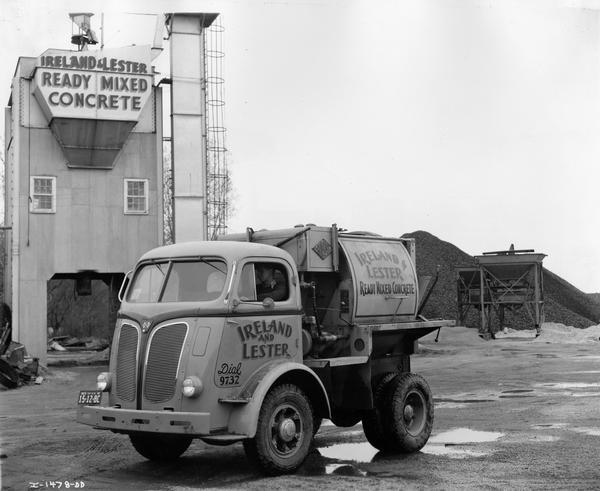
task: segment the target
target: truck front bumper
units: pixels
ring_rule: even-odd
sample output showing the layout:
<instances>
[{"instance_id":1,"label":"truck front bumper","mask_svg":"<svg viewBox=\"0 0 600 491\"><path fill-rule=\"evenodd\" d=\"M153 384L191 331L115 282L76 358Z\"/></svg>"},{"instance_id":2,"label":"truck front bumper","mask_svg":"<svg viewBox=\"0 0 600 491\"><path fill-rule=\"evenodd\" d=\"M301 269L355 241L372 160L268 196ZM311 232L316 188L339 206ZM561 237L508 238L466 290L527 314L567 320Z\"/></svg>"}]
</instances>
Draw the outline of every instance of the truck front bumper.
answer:
<instances>
[{"instance_id":1,"label":"truck front bumper","mask_svg":"<svg viewBox=\"0 0 600 491\"><path fill-rule=\"evenodd\" d=\"M100 429L105 429L122 432L135 432L133 431L194 435L201 436L210 434L210 413L182 412L135 410L110 407L90 406L78 406L76 421Z\"/></svg>"}]
</instances>

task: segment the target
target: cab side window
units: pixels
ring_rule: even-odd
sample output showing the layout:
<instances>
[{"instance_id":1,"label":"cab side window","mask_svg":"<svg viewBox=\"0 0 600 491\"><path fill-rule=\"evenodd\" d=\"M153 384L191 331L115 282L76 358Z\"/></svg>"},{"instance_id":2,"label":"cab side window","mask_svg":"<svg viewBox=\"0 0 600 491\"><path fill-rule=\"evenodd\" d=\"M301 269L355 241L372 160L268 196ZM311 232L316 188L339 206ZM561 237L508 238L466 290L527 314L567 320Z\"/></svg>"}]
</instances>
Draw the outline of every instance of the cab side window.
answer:
<instances>
[{"instance_id":1,"label":"cab side window","mask_svg":"<svg viewBox=\"0 0 600 491\"><path fill-rule=\"evenodd\" d=\"M243 267L240 282L238 289L238 295L241 301L262 301L266 298L272 298L275 302L284 301L289 298L289 286L288 277L286 269L282 264L267 262L256 262L252 263L248 263Z\"/></svg>"}]
</instances>

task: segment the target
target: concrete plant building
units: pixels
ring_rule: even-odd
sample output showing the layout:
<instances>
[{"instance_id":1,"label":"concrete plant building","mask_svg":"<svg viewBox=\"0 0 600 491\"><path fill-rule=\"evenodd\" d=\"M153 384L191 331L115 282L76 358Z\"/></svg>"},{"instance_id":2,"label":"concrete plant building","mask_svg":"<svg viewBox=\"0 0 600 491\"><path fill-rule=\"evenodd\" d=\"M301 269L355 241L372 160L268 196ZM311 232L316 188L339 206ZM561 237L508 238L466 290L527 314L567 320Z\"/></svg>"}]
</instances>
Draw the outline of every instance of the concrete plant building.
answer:
<instances>
[{"instance_id":1,"label":"concrete plant building","mask_svg":"<svg viewBox=\"0 0 600 491\"><path fill-rule=\"evenodd\" d=\"M29 354L46 362L48 281L59 279L74 280L76 295L89 295L91 282L100 280L108 286L109 297L106 322L113 327L119 303L118 292L125 274L144 252L163 244L163 107L161 83L156 83L152 62L162 50L163 31L165 27L170 40L170 77L164 80L169 87L171 128L173 241L205 240L207 236L207 149L220 149L213 135L222 128L207 125L207 88L212 81L206 74L204 32L219 14L173 13L158 17L153 44L110 49L87 50L87 45L98 42L90 28L90 14L69 14L81 30L71 38L78 51L49 49L37 57L21 57L18 61L5 114L5 248L7 259L3 276L4 300L12 310L13 339L25 345ZM213 136L209 147L206 134Z\"/></svg>"},{"instance_id":2,"label":"concrete plant building","mask_svg":"<svg viewBox=\"0 0 600 491\"><path fill-rule=\"evenodd\" d=\"M132 46L118 49L90 51L47 50L36 58L21 57L18 61L5 114L5 223L11 227L6 239L7 265L4 281L4 299L12 308L13 339L23 343L30 354L45 362L47 337L47 284L50 279L76 279L77 290L84 294L92 279L99 279L109 285L111 304L118 304L116 298L124 273L130 269L142 252L162 244L162 117L161 88L155 87L150 46Z\"/></svg>"}]
</instances>

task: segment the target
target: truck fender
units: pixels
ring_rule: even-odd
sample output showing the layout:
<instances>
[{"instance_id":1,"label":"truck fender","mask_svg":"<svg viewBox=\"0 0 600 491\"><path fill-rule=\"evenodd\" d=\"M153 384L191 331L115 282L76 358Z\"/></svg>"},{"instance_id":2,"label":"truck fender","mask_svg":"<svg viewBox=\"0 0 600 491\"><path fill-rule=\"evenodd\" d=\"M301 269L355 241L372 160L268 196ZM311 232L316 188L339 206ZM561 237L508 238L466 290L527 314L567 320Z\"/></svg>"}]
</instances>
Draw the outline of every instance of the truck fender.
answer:
<instances>
[{"instance_id":1,"label":"truck fender","mask_svg":"<svg viewBox=\"0 0 600 491\"><path fill-rule=\"evenodd\" d=\"M228 425L228 431L233 434L244 435L250 438L254 437L256 433L258 416L264 399L271 388L282 383L289 383L294 384L304 391L309 398L315 415L319 417L330 418L331 410L326 390L318 376L308 366L295 362L288 362L274 361L264 365L252 375L242 390L239 397L249 399L248 403L235 407L231 412Z\"/></svg>"}]
</instances>

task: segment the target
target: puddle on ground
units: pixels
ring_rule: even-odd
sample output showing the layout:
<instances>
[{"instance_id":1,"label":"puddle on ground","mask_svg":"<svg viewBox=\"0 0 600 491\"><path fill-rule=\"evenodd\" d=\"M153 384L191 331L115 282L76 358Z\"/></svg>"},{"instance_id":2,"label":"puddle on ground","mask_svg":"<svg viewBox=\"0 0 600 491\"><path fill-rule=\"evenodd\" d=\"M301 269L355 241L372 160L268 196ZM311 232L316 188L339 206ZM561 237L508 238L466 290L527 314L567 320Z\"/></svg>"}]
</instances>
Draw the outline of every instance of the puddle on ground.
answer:
<instances>
[{"instance_id":1,"label":"puddle on ground","mask_svg":"<svg viewBox=\"0 0 600 491\"><path fill-rule=\"evenodd\" d=\"M497 394L489 393L480 394L474 393L463 393L450 395L434 399L435 409L458 409L463 408L470 404L493 402L504 399L523 398L532 398L539 394L539 389L546 389L541 395L556 394L545 391L551 390L563 390L565 396L576 397L600 397L600 392L586 390L600 387L600 383L568 382L554 383L539 383L534 385L535 388L524 388L506 389L501 391ZM588 372L574 372L577 373L600 373L600 371L590 371ZM581 389L575 393L575 389Z\"/></svg>"},{"instance_id":2,"label":"puddle on ground","mask_svg":"<svg viewBox=\"0 0 600 491\"><path fill-rule=\"evenodd\" d=\"M451 431L441 433L430 438L428 443L421 449L421 452L434 455L445 456L452 458L465 458L482 457L489 455L490 451L477 451L460 447L471 444L493 442L505 435L499 432L478 431L465 428L459 428Z\"/></svg>"},{"instance_id":3,"label":"puddle on ground","mask_svg":"<svg viewBox=\"0 0 600 491\"><path fill-rule=\"evenodd\" d=\"M574 389L593 388L600 387L600 383L593 383L571 382L565 382L561 383L546 383L536 384L537 387L540 387L556 389Z\"/></svg>"},{"instance_id":4,"label":"puddle on ground","mask_svg":"<svg viewBox=\"0 0 600 491\"><path fill-rule=\"evenodd\" d=\"M491 451L474 450L469 448L462 448L466 445L494 442L503 437L505 433L473 430L466 428L460 428L441 433L430 438L428 443L420 450L426 454L456 458L474 458L489 455ZM318 448L319 453L326 458L341 461L348 461L360 463L371 463L379 451L366 442L358 443L344 443ZM367 472L363 471L355 466L347 464L332 464L325 465L325 474L331 474L357 476L366 476Z\"/></svg>"},{"instance_id":5,"label":"puddle on ground","mask_svg":"<svg viewBox=\"0 0 600 491\"><path fill-rule=\"evenodd\" d=\"M453 402L437 402L436 400L435 405L435 410L442 409L456 409L463 408L467 407L467 404L463 403Z\"/></svg>"},{"instance_id":6,"label":"puddle on ground","mask_svg":"<svg viewBox=\"0 0 600 491\"><path fill-rule=\"evenodd\" d=\"M543 443L550 442L555 442L560 440L560 437L549 435L537 435L533 437L528 441L535 442Z\"/></svg>"},{"instance_id":7,"label":"puddle on ground","mask_svg":"<svg viewBox=\"0 0 600 491\"><path fill-rule=\"evenodd\" d=\"M435 403L439 402L448 403L463 403L467 404L476 403L495 402L498 400L496 399L457 399L445 398L435 399Z\"/></svg>"},{"instance_id":8,"label":"puddle on ground","mask_svg":"<svg viewBox=\"0 0 600 491\"><path fill-rule=\"evenodd\" d=\"M569 425L566 423L539 423L541 424L537 424L531 425L532 428L537 429L560 429L564 428Z\"/></svg>"},{"instance_id":9,"label":"puddle on ground","mask_svg":"<svg viewBox=\"0 0 600 491\"><path fill-rule=\"evenodd\" d=\"M345 460L366 463L371 462L373 458L379 451L367 442L361 442L359 443L349 443L337 444L326 447L322 447L318 448L320 454L324 457L337 460Z\"/></svg>"},{"instance_id":10,"label":"puddle on ground","mask_svg":"<svg viewBox=\"0 0 600 491\"><path fill-rule=\"evenodd\" d=\"M554 354L538 353L534 355L538 358L558 358L558 355Z\"/></svg>"},{"instance_id":11,"label":"puddle on ground","mask_svg":"<svg viewBox=\"0 0 600 491\"><path fill-rule=\"evenodd\" d=\"M434 403L436 406L440 403L450 403L467 404L476 403L495 402L498 400L496 394L486 394L482 395L474 393L460 393L438 398L434 398Z\"/></svg>"},{"instance_id":12,"label":"puddle on ground","mask_svg":"<svg viewBox=\"0 0 600 491\"><path fill-rule=\"evenodd\" d=\"M435 444L455 445L480 443L493 442L504 436L504 433L498 432L482 431L472 430L468 428L459 428L438 434L430 438L428 443Z\"/></svg>"},{"instance_id":13,"label":"puddle on ground","mask_svg":"<svg viewBox=\"0 0 600 491\"><path fill-rule=\"evenodd\" d=\"M593 359L595 360L600 359L600 355L576 355L575 360L578 361L585 361Z\"/></svg>"},{"instance_id":14,"label":"puddle on ground","mask_svg":"<svg viewBox=\"0 0 600 491\"><path fill-rule=\"evenodd\" d=\"M570 428L570 430L576 432L584 434L591 436L600 436L600 428L579 427L572 427L574 428Z\"/></svg>"},{"instance_id":15,"label":"puddle on ground","mask_svg":"<svg viewBox=\"0 0 600 491\"><path fill-rule=\"evenodd\" d=\"M505 390L501 392L500 398L517 398L532 397L535 395L531 393L535 391L532 389L508 389L510 390Z\"/></svg>"}]
</instances>

